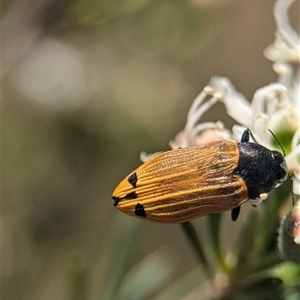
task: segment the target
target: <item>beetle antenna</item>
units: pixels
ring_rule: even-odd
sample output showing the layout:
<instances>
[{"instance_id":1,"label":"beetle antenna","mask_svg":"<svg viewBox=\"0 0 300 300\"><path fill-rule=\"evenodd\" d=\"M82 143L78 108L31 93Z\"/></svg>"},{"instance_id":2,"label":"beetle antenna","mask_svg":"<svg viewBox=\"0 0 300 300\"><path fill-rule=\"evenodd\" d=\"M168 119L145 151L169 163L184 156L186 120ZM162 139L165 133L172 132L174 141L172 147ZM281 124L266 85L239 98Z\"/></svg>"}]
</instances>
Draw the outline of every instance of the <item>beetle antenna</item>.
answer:
<instances>
[{"instance_id":1,"label":"beetle antenna","mask_svg":"<svg viewBox=\"0 0 300 300\"><path fill-rule=\"evenodd\" d=\"M291 191L292 203L293 208L295 204L295 196L293 186L293 179L291 175L289 173L288 176L291 182ZM271 133L273 137L276 141L280 147L282 151L283 156L285 157L286 155L285 151L283 147L273 132L269 129L267 130Z\"/></svg>"},{"instance_id":2,"label":"beetle antenna","mask_svg":"<svg viewBox=\"0 0 300 300\"><path fill-rule=\"evenodd\" d=\"M249 131L250 135L253 140L256 144L258 144L254 136L250 130Z\"/></svg>"},{"instance_id":3,"label":"beetle antenna","mask_svg":"<svg viewBox=\"0 0 300 300\"><path fill-rule=\"evenodd\" d=\"M291 175L289 173L288 176L291 182L291 190L292 204L293 208L295 204L295 196L293 186L293 179Z\"/></svg>"},{"instance_id":4,"label":"beetle antenna","mask_svg":"<svg viewBox=\"0 0 300 300\"><path fill-rule=\"evenodd\" d=\"M268 130L276 141L280 147L282 151L283 156L285 157L286 155L285 151L283 147L273 132L269 129Z\"/></svg>"}]
</instances>

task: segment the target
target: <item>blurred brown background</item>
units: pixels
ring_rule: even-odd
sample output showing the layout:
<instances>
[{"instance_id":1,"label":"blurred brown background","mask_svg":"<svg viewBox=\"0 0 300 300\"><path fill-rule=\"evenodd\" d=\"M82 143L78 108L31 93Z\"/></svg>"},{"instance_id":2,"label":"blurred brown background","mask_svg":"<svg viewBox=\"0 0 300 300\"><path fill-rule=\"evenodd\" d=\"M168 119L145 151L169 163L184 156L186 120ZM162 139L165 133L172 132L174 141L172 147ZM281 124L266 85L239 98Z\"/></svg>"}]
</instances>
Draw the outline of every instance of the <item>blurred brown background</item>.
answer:
<instances>
[{"instance_id":1,"label":"blurred brown background","mask_svg":"<svg viewBox=\"0 0 300 300\"><path fill-rule=\"evenodd\" d=\"M126 222L137 222L114 209L111 198L112 191L121 179L140 164L139 155L143 150L149 153L168 149L168 143L185 124L186 113L193 100L213 75L227 76L250 101L256 89L277 79L269 62L264 58L262 52L274 39L273 0L237 1L166 0L162 1L140 0L87 1L81 0L17 0L2 2L3 11L2 18L2 173L3 182L2 197L2 266L3 300L75 299L70 291L68 262L77 256L86 270L88 280L95 280L94 270L115 216ZM141 222L138 240L143 253L149 252L164 244L169 244L180 257L179 276L195 264L195 259L177 226ZM224 118L223 106L218 106L204 119L225 120L228 127L233 121ZM297 22L297 6L291 16Z\"/></svg>"}]
</instances>

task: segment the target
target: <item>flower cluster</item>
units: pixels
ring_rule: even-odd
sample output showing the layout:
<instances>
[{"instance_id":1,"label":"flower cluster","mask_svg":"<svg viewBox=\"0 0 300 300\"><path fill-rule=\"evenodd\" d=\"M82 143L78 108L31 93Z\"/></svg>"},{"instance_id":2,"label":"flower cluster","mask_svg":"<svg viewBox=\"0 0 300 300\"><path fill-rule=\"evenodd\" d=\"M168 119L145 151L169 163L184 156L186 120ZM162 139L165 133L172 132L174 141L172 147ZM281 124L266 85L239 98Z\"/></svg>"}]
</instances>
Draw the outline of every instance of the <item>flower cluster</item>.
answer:
<instances>
[{"instance_id":1,"label":"flower cluster","mask_svg":"<svg viewBox=\"0 0 300 300\"><path fill-rule=\"evenodd\" d=\"M300 169L299 165L300 157L300 100L299 71L294 70L291 63L300 62L300 38L290 25L287 13L289 7L293 1L278 0L274 9L276 22L278 27L275 42L265 50L265 56L274 62L273 69L278 75L278 81L261 88L256 91L251 102L235 89L229 79L222 77L213 77L209 83L195 99L188 113L186 127L170 143L171 149L196 145L218 140L234 140L239 141L244 129L249 128L258 143L268 148L276 148L280 151L280 147L269 131L273 132L284 148L289 172L294 176L294 191L296 195L300 195ZM222 121L199 123L202 116L218 101L224 103L228 115L238 123L231 130L226 129Z\"/></svg>"}]
</instances>

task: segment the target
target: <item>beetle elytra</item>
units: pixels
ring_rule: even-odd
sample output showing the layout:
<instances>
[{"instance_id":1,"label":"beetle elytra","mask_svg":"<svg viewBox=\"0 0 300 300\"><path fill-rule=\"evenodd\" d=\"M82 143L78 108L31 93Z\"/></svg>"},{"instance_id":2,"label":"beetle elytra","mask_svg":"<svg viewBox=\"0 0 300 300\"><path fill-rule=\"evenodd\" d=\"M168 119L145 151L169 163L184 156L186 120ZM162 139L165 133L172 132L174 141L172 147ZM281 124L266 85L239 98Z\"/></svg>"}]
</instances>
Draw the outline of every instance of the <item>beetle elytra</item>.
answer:
<instances>
[{"instance_id":1,"label":"beetle elytra","mask_svg":"<svg viewBox=\"0 0 300 300\"><path fill-rule=\"evenodd\" d=\"M250 204L255 204L265 198L270 191L278 184L286 180L288 175L286 162L283 155L277 151L270 150L256 143L249 142L250 131L246 129L243 134L240 143L225 141L219 141L192 147L181 148L160 153L143 164L121 181L113 193L114 205L123 212L129 215L163 223L179 223L188 221L208 214L232 210L232 221L237 219L241 205L250 200Z\"/></svg>"}]
</instances>

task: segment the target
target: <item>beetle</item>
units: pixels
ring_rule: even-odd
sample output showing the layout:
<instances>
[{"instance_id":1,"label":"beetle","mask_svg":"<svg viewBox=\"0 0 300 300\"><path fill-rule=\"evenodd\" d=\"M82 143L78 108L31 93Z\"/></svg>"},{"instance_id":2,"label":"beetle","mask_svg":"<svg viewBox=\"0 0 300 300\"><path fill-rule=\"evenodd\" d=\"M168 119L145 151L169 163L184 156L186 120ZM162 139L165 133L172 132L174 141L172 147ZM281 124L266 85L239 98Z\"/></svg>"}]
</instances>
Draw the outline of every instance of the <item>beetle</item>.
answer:
<instances>
[{"instance_id":1,"label":"beetle","mask_svg":"<svg viewBox=\"0 0 300 300\"><path fill-rule=\"evenodd\" d=\"M126 214L137 217L157 222L168 223L182 223L206 215L231 210L231 218L234 222L239 214L241 205L249 200L253 206L267 198L267 194L278 184L284 182L288 176L287 166L284 156L280 152L271 150L257 143L249 142L250 130L246 129L242 135L240 143L228 141L218 141L202 145L176 149L160 153L140 166L119 183L113 193L114 206Z\"/></svg>"}]
</instances>

